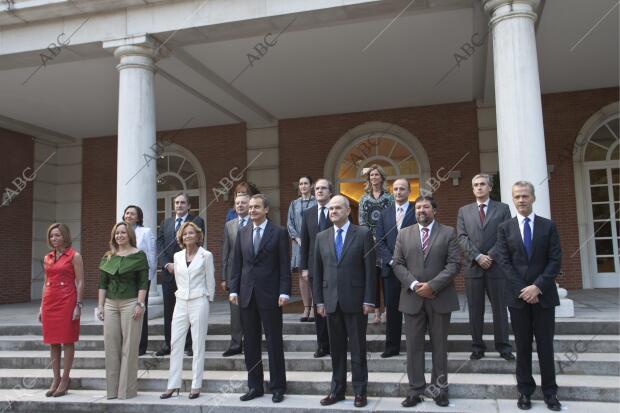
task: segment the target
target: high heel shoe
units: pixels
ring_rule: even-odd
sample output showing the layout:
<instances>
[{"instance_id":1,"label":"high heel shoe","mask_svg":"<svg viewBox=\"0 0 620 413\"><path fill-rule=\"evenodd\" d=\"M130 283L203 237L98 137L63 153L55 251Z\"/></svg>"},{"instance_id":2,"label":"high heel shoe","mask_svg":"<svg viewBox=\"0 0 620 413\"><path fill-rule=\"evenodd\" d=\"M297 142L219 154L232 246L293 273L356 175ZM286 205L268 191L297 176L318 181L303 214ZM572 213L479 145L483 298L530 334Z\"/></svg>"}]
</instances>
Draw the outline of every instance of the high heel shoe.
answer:
<instances>
[{"instance_id":1,"label":"high heel shoe","mask_svg":"<svg viewBox=\"0 0 620 413\"><path fill-rule=\"evenodd\" d=\"M60 397L64 396L68 394L68 390L70 386L71 380L72 379L69 379L66 387L63 391L59 391L58 388L54 393L53 391L52 397ZM59 386L60 388L60 385Z\"/></svg>"},{"instance_id":2,"label":"high heel shoe","mask_svg":"<svg viewBox=\"0 0 620 413\"><path fill-rule=\"evenodd\" d=\"M45 393L45 397L52 397L53 395L56 391L60 383L60 380L57 380L59 381L55 383L53 380L52 384L49 390Z\"/></svg>"},{"instance_id":3,"label":"high heel shoe","mask_svg":"<svg viewBox=\"0 0 620 413\"><path fill-rule=\"evenodd\" d=\"M188 399L195 399L199 397L200 395L200 391L199 391L196 393L194 393L190 391L190 393L188 397L190 398Z\"/></svg>"},{"instance_id":4,"label":"high heel shoe","mask_svg":"<svg viewBox=\"0 0 620 413\"><path fill-rule=\"evenodd\" d=\"M305 306L304 313L302 317L300 318L300 322L308 322L309 320L309 318L311 306Z\"/></svg>"},{"instance_id":5,"label":"high heel shoe","mask_svg":"<svg viewBox=\"0 0 620 413\"><path fill-rule=\"evenodd\" d=\"M176 388L178 389L173 389L172 391L163 393L160 395L160 399L167 399L173 396L173 395L176 391L176 395L179 396L180 389Z\"/></svg>"}]
</instances>

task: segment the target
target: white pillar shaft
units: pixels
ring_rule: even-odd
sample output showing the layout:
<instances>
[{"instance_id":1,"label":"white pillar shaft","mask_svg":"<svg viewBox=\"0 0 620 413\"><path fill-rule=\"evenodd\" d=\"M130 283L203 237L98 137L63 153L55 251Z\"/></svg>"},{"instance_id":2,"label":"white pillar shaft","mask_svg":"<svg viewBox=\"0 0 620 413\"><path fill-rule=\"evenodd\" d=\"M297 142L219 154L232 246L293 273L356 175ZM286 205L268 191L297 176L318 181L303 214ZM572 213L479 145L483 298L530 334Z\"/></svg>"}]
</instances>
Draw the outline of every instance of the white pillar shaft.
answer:
<instances>
[{"instance_id":1,"label":"white pillar shaft","mask_svg":"<svg viewBox=\"0 0 620 413\"><path fill-rule=\"evenodd\" d=\"M115 56L121 60L117 68L119 72L118 143L117 156L117 188L116 219L121 219L124 208L131 204L141 207L144 213L144 226L156 230L156 149L155 144L156 139L153 49L147 46L119 46L115 51Z\"/></svg>"},{"instance_id":2,"label":"white pillar shaft","mask_svg":"<svg viewBox=\"0 0 620 413\"><path fill-rule=\"evenodd\" d=\"M529 181L534 185L536 198L534 209L538 215L550 218L550 205L544 132L534 23L536 18L534 7L538 4L538 0L505 1L501 0L483 0L486 9L490 12L493 37L494 71L497 124L499 166L502 200L510 205L513 215L516 213L512 200L511 189L513 183L519 180Z\"/></svg>"}]
</instances>

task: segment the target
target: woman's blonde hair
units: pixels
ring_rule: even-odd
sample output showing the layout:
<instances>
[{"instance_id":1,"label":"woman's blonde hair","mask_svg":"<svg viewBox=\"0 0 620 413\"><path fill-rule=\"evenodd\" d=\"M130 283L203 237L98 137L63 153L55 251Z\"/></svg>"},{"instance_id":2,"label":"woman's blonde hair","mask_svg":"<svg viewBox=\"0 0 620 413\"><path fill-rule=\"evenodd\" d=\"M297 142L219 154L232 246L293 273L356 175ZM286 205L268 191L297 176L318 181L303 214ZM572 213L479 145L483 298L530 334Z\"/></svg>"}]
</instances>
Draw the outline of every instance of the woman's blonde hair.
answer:
<instances>
[{"instance_id":1,"label":"woman's blonde hair","mask_svg":"<svg viewBox=\"0 0 620 413\"><path fill-rule=\"evenodd\" d=\"M136 237L135 232L132 225L128 225L127 223L123 222L117 222L113 227L111 233L111 237L109 242L110 250L105 253L105 255L109 261L112 256L117 255L119 248L119 246L115 239L115 234L118 227L122 225L126 228L127 234L129 239L129 243L132 247L136 248Z\"/></svg>"},{"instance_id":2,"label":"woman's blonde hair","mask_svg":"<svg viewBox=\"0 0 620 413\"><path fill-rule=\"evenodd\" d=\"M363 169L362 175L366 175L366 181L364 185L364 191L368 194L372 194L372 185L370 181L370 173L375 170L381 175L382 179L382 183L381 188L383 192L388 192L387 182L386 177L386 173L380 165L376 164L372 164L372 165L368 167Z\"/></svg>"},{"instance_id":3,"label":"woman's blonde hair","mask_svg":"<svg viewBox=\"0 0 620 413\"><path fill-rule=\"evenodd\" d=\"M63 238L63 247L66 248L71 247L72 243L69 227L63 223L54 223L49 226L47 233L47 242L50 248L54 248L50 241L50 234L53 229L58 229L61 234Z\"/></svg>"},{"instance_id":4,"label":"woman's blonde hair","mask_svg":"<svg viewBox=\"0 0 620 413\"><path fill-rule=\"evenodd\" d=\"M188 227L192 227L198 235L199 239L196 245L200 246L203 244L204 236L203 232L195 223L190 221L185 221L181 226L177 232L176 239L178 244L181 248L185 248L185 245L183 243L183 234L184 230Z\"/></svg>"}]
</instances>

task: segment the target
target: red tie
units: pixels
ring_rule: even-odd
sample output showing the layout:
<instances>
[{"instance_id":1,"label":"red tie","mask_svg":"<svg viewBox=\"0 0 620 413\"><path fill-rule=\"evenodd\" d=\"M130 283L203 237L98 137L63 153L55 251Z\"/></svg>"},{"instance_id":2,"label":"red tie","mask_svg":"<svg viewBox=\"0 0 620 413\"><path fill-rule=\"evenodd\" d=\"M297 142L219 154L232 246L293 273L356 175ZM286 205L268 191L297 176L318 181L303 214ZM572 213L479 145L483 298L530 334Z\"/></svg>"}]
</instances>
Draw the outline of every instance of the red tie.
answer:
<instances>
[{"instance_id":1,"label":"red tie","mask_svg":"<svg viewBox=\"0 0 620 413\"><path fill-rule=\"evenodd\" d=\"M480 204L479 207L479 213L481 225L482 223L483 225L485 216L484 207L487 205L485 204Z\"/></svg>"},{"instance_id":2,"label":"red tie","mask_svg":"<svg viewBox=\"0 0 620 413\"><path fill-rule=\"evenodd\" d=\"M429 244L429 229L427 228L422 228L422 248L424 256L426 256L428 252Z\"/></svg>"}]
</instances>

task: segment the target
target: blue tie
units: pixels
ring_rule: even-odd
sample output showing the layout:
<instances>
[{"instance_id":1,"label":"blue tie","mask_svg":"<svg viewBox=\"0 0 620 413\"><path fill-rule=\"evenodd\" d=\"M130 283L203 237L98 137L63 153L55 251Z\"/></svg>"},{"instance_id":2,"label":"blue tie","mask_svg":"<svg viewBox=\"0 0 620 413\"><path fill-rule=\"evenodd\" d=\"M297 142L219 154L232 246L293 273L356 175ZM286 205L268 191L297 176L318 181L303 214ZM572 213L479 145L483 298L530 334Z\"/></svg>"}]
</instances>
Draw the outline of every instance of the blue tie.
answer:
<instances>
[{"instance_id":1,"label":"blue tie","mask_svg":"<svg viewBox=\"0 0 620 413\"><path fill-rule=\"evenodd\" d=\"M338 229L336 238L335 243L335 248L337 261L339 262L341 257L343 245L343 241L342 237L343 229Z\"/></svg>"},{"instance_id":2,"label":"blue tie","mask_svg":"<svg viewBox=\"0 0 620 413\"><path fill-rule=\"evenodd\" d=\"M179 227L181 226L182 218L178 218L176 219L175 232L178 231Z\"/></svg>"},{"instance_id":3,"label":"blue tie","mask_svg":"<svg viewBox=\"0 0 620 413\"><path fill-rule=\"evenodd\" d=\"M529 224L530 220L527 216L524 220L523 237L523 239L524 247L528 256L528 258L531 258L532 252L532 234L531 229Z\"/></svg>"},{"instance_id":4,"label":"blue tie","mask_svg":"<svg viewBox=\"0 0 620 413\"><path fill-rule=\"evenodd\" d=\"M239 222L238 229L242 229L240 228L244 227L245 223L245 218L241 218Z\"/></svg>"}]
</instances>

